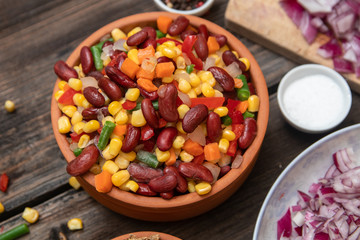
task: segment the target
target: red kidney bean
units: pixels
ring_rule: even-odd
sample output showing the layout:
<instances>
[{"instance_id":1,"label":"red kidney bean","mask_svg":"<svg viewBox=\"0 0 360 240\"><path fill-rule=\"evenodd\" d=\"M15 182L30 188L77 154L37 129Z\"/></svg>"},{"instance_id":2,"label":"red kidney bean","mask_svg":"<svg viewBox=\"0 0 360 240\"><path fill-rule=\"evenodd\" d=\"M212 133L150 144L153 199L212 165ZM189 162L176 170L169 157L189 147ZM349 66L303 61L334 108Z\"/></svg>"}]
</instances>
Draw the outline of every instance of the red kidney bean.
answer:
<instances>
[{"instance_id":1,"label":"red kidney bean","mask_svg":"<svg viewBox=\"0 0 360 240\"><path fill-rule=\"evenodd\" d=\"M156 49L157 45L156 39L151 37L148 37L143 43L139 45L139 48L143 49L144 48L148 47L149 45L153 46L154 49Z\"/></svg>"},{"instance_id":2,"label":"red kidney bean","mask_svg":"<svg viewBox=\"0 0 360 240\"><path fill-rule=\"evenodd\" d=\"M172 59L165 56L160 56L162 57L157 58L157 63L170 62L171 62L175 65L173 66L176 66L176 63Z\"/></svg>"},{"instance_id":3,"label":"red kidney bean","mask_svg":"<svg viewBox=\"0 0 360 240\"><path fill-rule=\"evenodd\" d=\"M195 41L194 46L195 51L200 59L203 61L205 61L208 56L208 49L207 42L205 38L202 34L198 34L197 36L197 40Z\"/></svg>"},{"instance_id":4,"label":"red kidney bean","mask_svg":"<svg viewBox=\"0 0 360 240\"><path fill-rule=\"evenodd\" d=\"M72 176L79 176L87 172L96 162L99 155L99 151L96 147L95 145L89 145L83 150L81 154L71 161L68 164L66 169L68 173Z\"/></svg>"},{"instance_id":5,"label":"red kidney bean","mask_svg":"<svg viewBox=\"0 0 360 240\"><path fill-rule=\"evenodd\" d=\"M223 61L225 64L227 66L234 62L236 63L243 72L246 70L246 65L237 58L234 53L229 50L227 50L223 52L222 57Z\"/></svg>"},{"instance_id":6,"label":"red kidney bean","mask_svg":"<svg viewBox=\"0 0 360 240\"><path fill-rule=\"evenodd\" d=\"M232 168L228 165L221 167L219 177L221 177L227 174L231 169Z\"/></svg>"},{"instance_id":7,"label":"red kidney bean","mask_svg":"<svg viewBox=\"0 0 360 240\"><path fill-rule=\"evenodd\" d=\"M103 77L97 81L99 86L112 101L117 101L121 99L122 95L121 89L115 83L109 79L105 77Z\"/></svg>"},{"instance_id":8,"label":"red kidney bean","mask_svg":"<svg viewBox=\"0 0 360 240\"><path fill-rule=\"evenodd\" d=\"M132 179L136 180L136 182L141 182L148 183L151 179L156 178L163 175L163 173L161 169L155 169L141 164L135 163L130 163L130 164L127 169Z\"/></svg>"},{"instance_id":9,"label":"red kidney bean","mask_svg":"<svg viewBox=\"0 0 360 240\"><path fill-rule=\"evenodd\" d=\"M78 74L77 74L76 70L69 66L68 64L61 60L60 60L56 62L54 66L54 71L59 78L65 81L67 81L71 78L78 78Z\"/></svg>"},{"instance_id":10,"label":"red kidney bean","mask_svg":"<svg viewBox=\"0 0 360 240\"><path fill-rule=\"evenodd\" d=\"M178 132L176 128L174 127L167 127L162 130L158 136L157 141L156 143L158 148L162 151L168 151L172 146L174 140L177 135Z\"/></svg>"},{"instance_id":11,"label":"red kidney bean","mask_svg":"<svg viewBox=\"0 0 360 240\"><path fill-rule=\"evenodd\" d=\"M135 46L139 45L144 42L147 38L148 37L148 33L145 31L142 30L138 32L129 37L126 42L128 46Z\"/></svg>"},{"instance_id":12,"label":"red kidney bean","mask_svg":"<svg viewBox=\"0 0 360 240\"><path fill-rule=\"evenodd\" d=\"M205 181L211 183L213 180L213 176L209 169L208 169L202 165L193 163L191 162L183 162L179 164L178 169L179 173L186 178L192 178L190 179Z\"/></svg>"},{"instance_id":13,"label":"red kidney bean","mask_svg":"<svg viewBox=\"0 0 360 240\"><path fill-rule=\"evenodd\" d=\"M110 115L110 113L108 111L108 106L106 106L99 108L95 108L93 107L85 109L82 111L82 115L84 120L97 120L99 111L103 112L102 113L105 117Z\"/></svg>"},{"instance_id":14,"label":"red kidney bean","mask_svg":"<svg viewBox=\"0 0 360 240\"><path fill-rule=\"evenodd\" d=\"M157 36L156 31L153 27L147 26L146 26L142 28L142 32L143 31L147 32L149 38L157 39L156 38Z\"/></svg>"},{"instance_id":15,"label":"red kidney bean","mask_svg":"<svg viewBox=\"0 0 360 240\"><path fill-rule=\"evenodd\" d=\"M227 42L227 37L225 35L219 34L210 34L215 37L220 47L224 46Z\"/></svg>"},{"instance_id":16,"label":"red kidney bean","mask_svg":"<svg viewBox=\"0 0 360 240\"><path fill-rule=\"evenodd\" d=\"M174 192L172 189L172 191L161 193L160 192L160 196L164 199L168 199L167 200L172 198L174 196Z\"/></svg>"},{"instance_id":17,"label":"red kidney bean","mask_svg":"<svg viewBox=\"0 0 360 240\"><path fill-rule=\"evenodd\" d=\"M93 67L93 57L90 48L87 46L83 46L80 53L80 60L84 74L88 74L90 72Z\"/></svg>"},{"instance_id":18,"label":"red kidney bean","mask_svg":"<svg viewBox=\"0 0 360 240\"><path fill-rule=\"evenodd\" d=\"M138 183L139 187L136 193L140 195L147 196L156 196L157 194L157 193L150 189L149 185L145 183Z\"/></svg>"},{"instance_id":19,"label":"red kidney bean","mask_svg":"<svg viewBox=\"0 0 360 240\"><path fill-rule=\"evenodd\" d=\"M104 77L104 76L101 72L97 71L93 71L89 73L88 74L87 76L93 77L97 80L98 80Z\"/></svg>"},{"instance_id":20,"label":"red kidney bean","mask_svg":"<svg viewBox=\"0 0 360 240\"><path fill-rule=\"evenodd\" d=\"M127 133L123 141L123 144L121 150L122 151L126 153L131 152L138 144L140 140L141 134L141 129L130 124L128 124L127 131Z\"/></svg>"},{"instance_id":21,"label":"red kidney bean","mask_svg":"<svg viewBox=\"0 0 360 240\"><path fill-rule=\"evenodd\" d=\"M139 91L140 89L140 94L145 98L147 98L151 100L152 101L158 99L158 95L157 91L151 92L149 92L138 86ZM153 82L154 84L154 81Z\"/></svg>"},{"instance_id":22,"label":"red kidney bean","mask_svg":"<svg viewBox=\"0 0 360 240\"><path fill-rule=\"evenodd\" d=\"M148 184L151 190L156 191L154 192L162 193L172 191L177 185L177 181L176 176L175 176L172 174L165 174L165 175L155 178L151 179Z\"/></svg>"},{"instance_id":23,"label":"red kidney bean","mask_svg":"<svg viewBox=\"0 0 360 240\"><path fill-rule=\"evenodd\" d=\"M218 142L221 136L222 132L221 124L221 120L220 116L216 113L215 112L211 112L208 114L207 121L207 136L210 142Z\"/></svg>"},{"instance_id":24,"label":"red kidney bean","mask_svg":"<svg viewBox=\"0 0 360 240\"><path fill-rule=\"evenodd\" d=\"M178 120L179 116L176 105L176 101L178 96L177 88L172 84L165 84L167 85L162 85L158 90L159 99L158 97L159 112L162 118L169 122L175 122Z\"/></svg>"},{"instance_id":25,"label":"red kidney bean","mask_svg":"<svg viewBox=\"0 0 360 240\"><path fill-rule=\"evenodd\" d=\"M168 29L168 33L170 36L174 36L179 35L187 28L189 24L189 20L185 17L183 16L179 16L171 23Z\"/></svg>"},{"instance_id":26,"label":"red kidney bean","mask_svg":"<svg viewBox=\"0 0 360 240\"><path fill-rule=\"evenodd\" d=\"M153 137L148 140L144 141L143 140L144 147L143 149L144 151L153 152L154 148L156 144L156 139Z\"/></svg>"},{"instance_id":27,"label":"red kidney bean","mask_svg":"<svg viewBox=\"0 0 360 240\"><path fill-rule=\"evenodd\" d=\"M201 123L207 118L208 114L208 110L207 106L203 104L199 104L190 109L185 115L183 119L182 126L184 131L188 133L190 133L194 131L196 127L198 127L200 123Z\"/></svg>"},{"instance_id":28,"label":"red kidney bean","mask_svg":"<svg viewBox=\"0 0 360 240\"><path fill-rule=\"evenodd\" d=\"M214 66L208 69L213 75L215 79L221 86L224 90L225 91L233 91L235 86L234 79L230 76L228 72L222 68Z\"/></svg>"},{"instance_id":29,"label":"red kidney bean","mask_svg":"<svg viewBox=\"0 0 360 240\"><path fill-rule=\"evenodd\" d=\"M142 100L141 105L141 109L145 119L149 126L153 128L159 128L159 119L156 113L155 109L152 104L152 102L150 99L146 98Z\"/></svg>"},{"instance_id":30,"label":"red kidney bean","mask_svg":"<svg viewBox=\"0 0 360 240\"><path fill-rule=\"evenodd\" d=\"M198 27L198 30L199 34L203 35L203 36L207 42L209 35L209 33L207 28L206 25L202 24Z\"/></svg>"},{"instance_id":31,"label":"red kidney bean","mask_svg":"<svg viewBox=\"0 0 360 240\"><path fill-rule=\"evenodd\" d=\"M239 146L241 149L245 149L250 146L256 136L257 132L257 124L255 119L251 118L246 118L244 121L244 131L243 133L238 140Z\"/></svg>"},{"instance_id":32,"label":"red kidney bean","mask_svg":"<svg viewBox=\"0 0 360 240\"><path fill-rule=\"evenodd\" d=\"M132 88L136 87L136 83L129 77L125 74L116 68L112 66L106 66L105 69L106 75L113 81L122 86L126 88Z\"/></svg>"},{"instance_id":33,"label":"red kidney bean","mask_svg":"<svg viewBox=\"0 0 360 240\"><path fill-rule=\"evenodd\" d=\"M168 166L163 169L164 174L171 174L175 175L177 179L177 183L176 190L177 191L181 193L185 193L186 192L188 188L186 179L182 176L181 176L176 167L172 166Z\"/></svg>"},{"instance_id":34,"label":"red kidney bean","mask_svg":"<svg viewBox=\"0 0 360 240\"><path fill-rule=\"evenodd\" d=\"M192 35L196 35L197 33L191 29L187 29L181 33L180 36L183 41L184 41L187 36Z\"/></svg>"},{"instance_id":35,"label":"red kidney bean","mask_svg":"<svg viewBox=\"0 0 360 240\"><path fill-rule=\"evenodd\" d=\"M90 86L85 88L84 87L83 94L85 98L86 98L89 103L96 107L101 107L104 105L105 101L105 99L103 95L99 92L97 88Z\"/></svg>"}]
</instances>

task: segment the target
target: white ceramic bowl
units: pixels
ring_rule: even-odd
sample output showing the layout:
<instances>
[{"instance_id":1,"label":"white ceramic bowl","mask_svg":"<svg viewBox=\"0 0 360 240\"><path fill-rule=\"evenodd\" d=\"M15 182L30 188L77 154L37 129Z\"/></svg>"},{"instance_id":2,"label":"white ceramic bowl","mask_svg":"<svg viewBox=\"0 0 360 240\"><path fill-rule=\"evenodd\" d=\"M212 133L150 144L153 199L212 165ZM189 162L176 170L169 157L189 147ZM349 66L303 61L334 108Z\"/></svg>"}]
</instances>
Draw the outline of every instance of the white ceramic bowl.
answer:
<instances>
[{"instance_id":1,"label":"white ceramic bowl","mask_svg":"<svg viewBox=\"0 0 360 240\"><path fill-rule=\"evenodd\" d=\"M161 1L163 0L154 0L154 1L158 8L164 11L167 11L172 13L183 14L189 15L200 16L204 14L210 9L214 2L214 0L206 0L206 2L201 6L195 9L189 10L179 10L172 8L169 7Z\"/></svg>"},{"instance_id":2,"label":"white ceramic bowl","mask_svg":"<svg viewBox=\"0 0 360 240\"><path fill-rule=\"evenodd\" d=\"M301 131L309 133L321 133L331 130L343 121L349 113L351 106L352 98L350 89L345 79L338 73L332 69L318 64L306 64L294 68L287 73L282 79L278 88L277 97L281 112L289 124Z\"/></svg>"},{"instance_id":3,"label":"white ceramic bowl","mask_svg":"<svg viewBox=\"0 0 360 240\"><path fill-rule=\"evenodd\" d=\"M285 213L290 206L295 205L298 199L297 189L307 193L311 184L318 181L318 179L324 176L327 170L333 164L332 154L338 150L347 147L352 147L356 156L360 157L360 123L352 126L339 130L323 138L312 145L295 158L285 169L274 183L266 197L259 214L257 220L252 240L276 239L277 233L277 222Z\"/></svg>"}]
</instances>

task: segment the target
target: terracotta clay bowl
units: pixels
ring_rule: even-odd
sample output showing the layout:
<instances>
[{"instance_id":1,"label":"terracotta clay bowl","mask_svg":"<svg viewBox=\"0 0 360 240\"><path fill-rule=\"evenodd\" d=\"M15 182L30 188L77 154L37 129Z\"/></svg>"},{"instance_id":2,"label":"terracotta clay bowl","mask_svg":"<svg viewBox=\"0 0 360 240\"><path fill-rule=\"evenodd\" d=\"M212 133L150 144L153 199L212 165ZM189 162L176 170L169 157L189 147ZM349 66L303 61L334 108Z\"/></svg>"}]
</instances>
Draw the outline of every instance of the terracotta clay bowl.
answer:
<instances>
[{"instance_id":1,"label":"terracotta clay bowl","mask_svg":"<svg viewBox=\"0 0 360 240\"><path fill-rule=\"evenodd\" d=\"M194 16L187 16L193 26L197 27L201 24L205 24L210 32L226 35L229 47L238 52L240 56L245 57L249 60L251 65L250 70L251 78L260 100L260 108L257 117L258 132L256 137L253 142L243 155L244 160L240 168L231 170L214 184L210 193L206 195L201 196L196 193L192 193L176 196L169 200L165 200L160 197L148 197L137 195L133 193L120 190L114 186L110 192L105 194L97 192L94 186L94 174L89 172L78 178L83 188L95 199L100 203L110 209L121 214L137 219L152 221L172 221L185 219L202 214L212 209L222 203L232 195L242 184L250 173L256 161L264 138L268 122L269 112L269 100L267 86L261 70L255 59L248 49L233 35L221 27L204 19ZM111 32L116 26L126 32L137 26L142 27L148 25L156 26L156 20L159 15L169 16L174 19L179 15L166 12L150 12L130 16L115 21L99 29L82 42L72 53L66 62L70 66L74 66L78 65L80 61L79 57L82 46L91 46L97 43L101 37ZM70 149L65 136L59 133L58 128L57 121L61 114L56 100L52 97L51 108L51 117L54 134L59 147L68 163L76 157ZM54 89L54 94L58 89L58 83L61 79L57 79Z\"/></svg>"},{"instance_id":2,"label":"terracotta clay bowl","mask_svg":"<svg viewBox=\"0 0 360 240\"><path fill-rule=\"evenodd\" d=\"M147 237L155 235L159 235L160 236L160 240L181 240L181 239L168 234L157 232L144 231L140 232L136 232L122 235L111 240L124 240L129 238L131 234L132 235L135 235L137 237Z\"/></svg>"}]
</instances>

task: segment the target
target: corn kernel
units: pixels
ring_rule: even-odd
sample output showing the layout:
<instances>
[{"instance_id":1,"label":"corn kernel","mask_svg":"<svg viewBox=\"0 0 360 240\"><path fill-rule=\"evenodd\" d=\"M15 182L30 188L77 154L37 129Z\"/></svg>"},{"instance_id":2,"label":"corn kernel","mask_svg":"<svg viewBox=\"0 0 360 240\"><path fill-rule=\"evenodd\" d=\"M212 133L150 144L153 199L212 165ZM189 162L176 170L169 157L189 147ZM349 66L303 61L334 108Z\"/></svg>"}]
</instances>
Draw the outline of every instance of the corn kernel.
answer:
<instances>
[{"instance_id":1,"label":"corn kernel","mask_svg":"<svg viewBox=\"0 0 360 240\"><path fill-rule=\"evenodd\" d=\"M102 121L102 125L105 125L106 121L111 121L109 122L115 123L115 119L111 116L107 116L103 118Z\"/></svg>"},{"instance_id":2,"label":"corn kernel","mask_svg":"<svg viewBox=\"0 0 360 240\"><path fill-rule=\"evenodd\" d=\"M76 190L80 189L81 185L80 184L76 178L77 177L71 176L69 179L69 184Z\"/></svg>"},{"instance_id":3,"label":"corn kernel","mask_svg":"<svg viewBox=\"0 0 360 240\"><path fill-rule=\"evenodd\" d=\"M64 91L63 90L59 90L55 92L54 97L57 101L58 101L60 97L64 94Z\"/></svg>"},{"instance_id":4,"label":"corn kernel","mask_svg":"<svg viewBox=\"0 0 360 240\"><path fill-rule=\"evenodd\" d=\"M145 125L146 123L146 121L144 117L141 109L138 110L134 111L133 111L131 119L131 124L135 127L141 127Z\"/></svg>"},{"instance_id":5,"label":"corn kernel","mask_svg":"<svg viewBox=\"0 0 360 240\"><path fill-rule=\"evenodd\" d=\"M184 150L180 152L180 157L183 162L191 162L194 158L195 157L185 151Z\"/></svg>"},{"instance_id":6,"label":"corn kernel","mask_svg":"<svg viewBox=\"0 0 360 240\"><path fill-rule=\"evenodd\" d=\"M81 113L77 111L75 111L72 116L71 119L71 124L74 125L77 123L81 122L83 119L83 117Z\"/></svg>"},{"instance_id":7,"label":"corn kernel","mask_svg":"<svg viewBox=\"0 0 360 240\"><path fill-rule=\"evenodd\" d=\"M59 80L58 86L60 90L64 90L64 88L67 84L67 82L63 80L61 80L60 82Z\"/></svg>"},{"instance_id":8,"label":"corn kernel","mask_svg":"<svg viewBox=\"0 0 360 240\"><path fill-rule=\"evenodd\" d=\"M184 57L180 56L179 56L177 57L176 57L175 61L177 69L185 69L186 67L186 65Z\"/></svg>"},{"instance_id":9,"label":"corn kernel","mask_svg":"<svg viewBox=\"0 0 360 240\"><path fill-rule=\"evenodd\" d=\"M85 126L85 122L79 122L73 125L73 129L76 134L81 134L83 131L83 127Z\"/></svg>"},{"instance_id":10,"label":"corn kernel","mask_svg":"<svg viewBox=\"0 0 360 240\"><path fill-rule=\"evenodd\" d=\"M83 72L82 66L80 63L79 66L74 66L74 68L76 71L78 75L78 78L82 78L86 76L85 75Z\"/></svg>"},{"instance_id":11,"label":"corn kernel","mask_svg":"<svg viewBox=\"0 0 360 240\"><path fill-rule=\"evenodd\" d=\"M215 65L219 64L221 62L221 58L216 54L215 53L208 56L215 59Z\"/></svg>"},{"instance_id":12,"label":"corn kernel","mask_svg":"<svg viewBox=\"0 0 360 240\"><path fill-rule=\"evenodd\" d=\"M177 57L177 53L173 48L167 47L165 47L161 49L161 53L165 56L172 59L173 58Z\"/></svg>"},{"instance_id":13,"label":"corn kernel","mask_svg":"<svg viewBox=\"0 0 360 240\"><path fill-rule=\"evenodd\" d=\"M138 50L136 49L131 49L128 53L128 58L129 58L135 63L138 65L140 64L140 62L138 56Z\"/></svg>"},{"instance_id":14,"label":"corn kernel","mask_svg":"<svg viewBox=\"0 0 360 240\"><path fill-rule=\"evenodd\" d=\"M109 150L110 150L110 145L107 145L103 151L102 152L102 157L103 155L104 159L109 160L114 158L117 156L112 155Z\"/></svg>"},{"instance_id":15,"label":"corn kernel","mask_svg":"<svg viewBox=\"0 0 360 240\"><path fill-rule=\"evenodd\" d=\"M120 156L125 159L129 161L134 161L136 158L136 152L132 151L128 153L122 152L122 150L119 154L119 156Z\"/></svg>"},{"instance_id":16,"label":"corn kernel","mask_svg":"<svg viewBox=\"0 0 360 240\"><path fill-rule=\"evenodd\" d=\"M75 106L71 105L66 105L68 106L64 106L62 110L63 113L67 115L67 116L71 118L73 115L77 110L77 108Z\"/></svg>"},{"instance_id":17,"label":"corn kernel","mask_svg":"<svg viewBox=\"0 0 360 240\"><path fill-rule=\"evenodd\" d=\"M114 42L118 41L120 39L124 39L126 38L126 34L121 30L119 28L115 28L111 31L111 35L114 40Z\"/></svg>"},{"instance_id":18,"label":"corn kernel","mask_svg":"<svg viewBox=\"0 0 360 240\"><path fill-rule=\"evenodd\" d=\"M188 98L197 98L197 95L194 89L192 89L186 94L190 97Z\"/></svg>"},{"instance_id":19,"label":"corn kernel","mask_svg":"<svg viewBox=\"0 0 360 240\"><path fill-rule=\"evenodd\" d=\"M113 174L111 179L113 184L114 185L118 187L120 186L130 179L130 175L128 171L126 170L121 170Z\"/></svg>"},{"instance_id":20,"label":"corn kernel","mask_svg":"<svg viewBox=\"0 0 360 240\"><path fill-rule=\"evenodd\" d=\"M162 83L169 83L173 82L174 78L174 76L172 75L169 77L163 77L162 79Z\"/></svg>"},{"instance_id":21,"label":"corn kernel","mask_svg":"<svg viewBox=\"0 0 360 240\"><path fill-rule=\"evenodd\" d=\"M215 92L213 88L209 83L205 82L203 82L201 86L201 90L204 96L207 97L213 97L215 94Z\"/></svg>"},{"instance_id":22,"label":"corn kernel","mask_svg":"<svg viewBox=\"0 0 360 240\"><path fill-rule=\"evenodd\" d=\"M66 116L61 116L58 120L58 126L59 132L63 134L68 133L71 129L71 124L69 118Z\"/></svg>"},{"instance_id":23,"label":"corn kernel","mask_svg":"<svg viewBox=\"0 0 360 240\"><path fill-rule=\"evenodd\" d=\"M185 115L190 109L186 104L181 104L177 109L177 110L179 114L179 118L182 119L183 119Z\"/></svg>"},{"instance_id":24,"label":"corn kernel","mask_svg":"<svg viewBox=\"0 0 360 240\"><path fill-rule=\"evenodd\" d=\"M210 192L212 188L210 183L206 182L201 182L197 184L196 183L195 188L196 192L200 195L204 195Z\"/></svg>"},{"instance_id":25,"label":"corn kernel","mask_svg":"<svg viewBox=\"0 0 360 240\"><path fill-rule=\"evenodd\" d=\"M58 103L58 106L61 111L63 107L66 106L66 105Z\"/></svg>"},{"instance_id":26,"label":"corn kernel","mask_svg":"<svg viewBox=\"0 0 360 240\"><path fill-rule=\"evenodd\" d=\"M222 134L222 138L224 138L228 140L229 141L233 141L236 137L235 133L233 131L226 129L224 129Z\"/></svg>"},{"instance_id":27,"label":"corn kernel","mask_svg":"<svg viewBox=\"0 0 360 240\"><path fill-rule=\"evenodd\" d=\"M100 173L101 173L102 169L101 171L101 168L99 164L94 164L90 169L89 171L94 174L96 175Z\"/></svg>"},{"instance_id":28,"label":"corn kernel","mask_svg":"<svg viewBox=\"0 0 360 240\"><path fill-rule=\"evenodd\" d=\"M91 133L97 131L100 127L100 123L96 120L91 120L85 124L83 128L83 131L86 133Z\"/></svg>"},{"instance_id":29,"label":"corn kernel","mask_svg":"<svg viewBox=\"0 0 360 240\"><path fill-rule=\"evenodd\" d=\"M85 109L88 108L92 107L92 105L88 102L86 98L84 96L83 102L82 100L81 106L85 108Z\"/></svg>"},{"instance_id":30,"label":"corn kernel","mask_svg":"<svg viewBox=\"0 0 360 240\"><path fill-rule=\"evenodd\" d=\"M196 73L192 72L192 74L191 72L189 76L190 78L190 82L191 86L195 88L196 87L197 87L201 84L201 80L200 79Z\"/></svg>"},{"instance_id":31,"label":"corn kernel","mask_svg":"<svg viewBox=\"0 0 360 240\"><path fill-rule=\"evenodd\" d=\"M110 145L110 147L109 151L111 155L117 156L119 153L121 149L122 145L122 141L118 138L112 138L109 145Z\"/></svg>"},{"instance_id":32,"label":"corn kernel","mask_svg":"<svg viewBox=\"0 0 360 240\"><path fill-rule=\"evenodd\" d=\"M140 27L136 27L133 29L129 32L128 31L127 37L129 37L141 31L142 29Z\"/></svg>"},{"instance_id":33,"label":"corn kernel","mask_svg":"<svg viewBox=\"0 0 360 240\"><path fill-rule=\"evenodd\" d=\"M72 88L77 91L80 91L82 88L82 83L80 79L74 78L70 78L68 81L68 85Z\"/></svg>"},{"instance_id":34,"label":"corn kernel","mask_svg":"<svg viewBox=\"0 0 360 240\"><path fill-rule=\"evenodd\" d=\"M140 90L137 88L129 88L126 93L125 96L125 97L127 100L135 102L139 97L140 95Z\"/></svg>"},{"instance_id":35,"label":"corn kernel","mask_svg":"<svg viewBox=\"0 0 360 240\"><path fill-rule=\"evenodd\" d=\"M77 94L74 94L73 99L73 101L76 106L80 106L83 107L83 101L86 100L83 94L79 93L75 93Z\"/></svg>"},{"instance_id":36,"label":"corn kernel","mask_svg":"<svg viewBox=\"0 0 360 240\"><path fill-rule=\"evenodd\" d=\"M221 140L220 138L219 144L219 148L220 152L225 153L227 153L229 146L229 140L228 140L224 138L222 138Z\"/></svg>"},{"instance_id":37,"label":"corn kernel","mask_svg":"<svg viewBox=\"0 0 360 240\"><path fill-rule=\"evenodd\" d=\"M155 151L156 156L159 162L166 162L170 157L170 152L168 151L161 151L160 149L156 148Z\"/></svg>"},{"instance_id":38,"label":"corn kernel","mask_svg":"<svg viewBox=\"0 0 360 240\"><path fill-rule=\"evenodd\" d=\"M214 97L223 97L223 93L216 89L214 89L215 92Z\"/></svg>"},{"instance_id":39,"label":"corn kernel","mask_svg":"<svg viewBox=\"0 0 360 240\"><path fill-rule=\"evenodd\" d=\"M226 116L228 113L228 108L226 107L218 107L214 109L215 114L216 113L221 117Z\"/></svg>"},{"instance_id":40,"label":"corn kernel","mask_svg":"<svg viewBox=\"0 0 360 240\"><path fill-rule=\"evenodd\" d=\"M10 100L6 100L4 106L5 110L10 113L11 112L15 111L15 106L14 102Z\"/></svg>"},{"instance_id":41,"label":"corn kernel","mask_svg":"<svg viewBox=\"0 0 360 240\"><path fill-rule=\"evenodd\" d=\"M218 51L221 52L223 52L227 50L230 50L228 46L225 44L225 45L221 47Z\"/></svg>"},{"instance_id":42,"label":"corn kernel","mask_svg":"<svg viewBox=\"0 0 360 240\"><path fill-rule=\"evenodd\" d=\"M120 125L126 124L128 122L128 118L129 118L127 113L126 110L121 110L116 114L115 118L115 122Z\"/></svg>"},{"instance_id":43,"label":"corn kernel","mask_svg":"<svg viewBox=\"0 0 360 240\"><path fill-rule=\"evenodd\" d=\"M181 69L176 69L174 73L174 75L187 74L189 74L185 71L187 70Z\"/></svg>"},{"instance_id":44,"label":"corn kernel","mask_svg":"<svg viewBox=\"0 0 360 240\"><path fill-rule=\"evenodd\" d=\"M234 50L231 52L237 57L235 58L239 58L239 54Z\"/></svg>"},{"instance_id":45,"label":"corn kernel","mask_svg":"<svg viewBox=\"0 0 360 240\"><path fill-rule=\"evenodd\" d=\"M188 191L191 193L196 191L195 188L196 183L192 180L191 180L187 182L188 187Z\"/></svg>"},{"instance_id":46,"label":"corn kernel","mask_svg":"<svg viewBox=\"0 0 360 240\"><path fill-rule=\"evenodd\" d=\"M179 149L183 147L185 142L185 141L184 137L178 135L175 139L172 146L176 149Z\"/></svg>"},{"instance_id":47,"label":"corn kernel","mask_svg":"<svg viewBox=\"0 0 360 240\"><path fill-rule=\"evenodd\" d=\"M4 206L0 201L0 214L4 212L5 210Z\"/></svg>"},{"instance_id":48,"label":"corn kernel","mask_svg":"<svg viewBox=\"0 0 360 240\"><path fill-rule=\"evenodd\" d=\"M67 223L68 229L71 230L79 230L83 229L83 224L81 219L79 218L72 218L74 219L70 219Z\"/></svg>"},{"instance_id":49,"label":"corn kernel","mask_svg":"<svg viewBox=\"0 0 360 240\"><path fill-rule=\"evenodd\" d=\"M89 143L90 139L90 136L86 134L83 134L80 138L78 144L78 148L85 148L85 146Z\"/></svg>"},{"instance_id":50,"label":"corn kernel","mask_svg":"<svg viewBox=\"0 0 360 240\"><path fill-rule=\"evenodd\" d=\"M196 95L200 95L202 92L202 87L201 89L202 85L200 85L198 86L193 88L193 89L196 94Z\"/></svg>"},{"instance_id":51,"label":"corn kernel","mask_svg":"<svg viewBox=\"0 0 360 240\"><path fill-rule=\"evenodd\" d=\"M109 113L113 116L115 116L122 108L122 103L121 105L119 101L113 101L109 104L108 109Z\"/></svg>"},{"instance_id":52,"label":"corn kernel","mask_svg":"<svg viewBox=\"0 0 360 240\"><path fill-rule=\"evenodd\" d=\"M184 134L188 134L183 130L182 126L182 122L180 121L176 123L176 127L179 132Z\"/></svg>"},{"instance_id":53,"label":"corn kernel","mask_svg":"<svg viewBox=\"0 0 360 240\"><path fill-rule=\"evenodd\" d=\"M179 85L178 87L180 91L184 93L188 93L191 89L191 86L189 82L182 78L180 78L179 81Z\"/></svg>"},{"instance_id":54,"label":"corn kernel","mask_svg":"<svg viewBox=\"0 0 360 240\"><path fill-rule=\"evenodd\" d=\"M257 112L259 109L260 101L258 96L256 95L251 95L248 99L248 111L253 112Z\"/></svg>"},{"instance_id":55,"label":"corn kernel","mask_svg":"<svg viewBox=\"0 0 360 240\"><path fill-rule=\"evenodd\" d=\"M199 76L200 80L204 82L208 82L212 77L213 79L213 76L211 72L209 71L199 71L197 75Z\"/></svg>"},{"instance_id":56,"label":"corn kernel","mask_svg":"<svg viewBox=\"0 0 360 240\"><path fill-rule=\"evenodd\" d=\"M161 52L161 51L156 50L155 55L156 58L162 57L163 55Z\"/></svg>"},{"instance_id":57,"label":"corn kernel","mask_svg":"<svg viewBox=\"0 0 360 240\"><path fill-rule=\"evenodd\" d=\"M34 223L38 220L39 216L39 212L35 209L29 207L25 207L25 208L22 214L23 219L30 223Z\"/></svg>"},{"instance_id":58,"label":"corn kernel","mask_svg":"<svg viewBox=\"0 0 360 240\"><path fill-rule=\"evenodd\" d=\"M124 183L119 187L121 190L128 191L137 192L137 191L139 187L139 186L136 182L132 180L128 180L128 181Z\"/></svg>"},{"instance_id":59,"label":"corn kernel","mask_svg":"<svg viewBox=\"0 0 360 240\"><path fill-rule=\"evenodd\" d=\"M115 163L119 168L120 169L127 169L128 165L129 167L130 161L118 155L115 159L114 161Z\"/></svg>"},{"instance_id":60,"label":"corn kernel","mask_svg":"<svg viewBox=\"0 0 360 240\"><path fill-rule=\"evenodd\" d=\"M119 167L113 162L115 161L107 160L102 167L102 170L106 170L107 171L111 174L115 174L119 169Z\"/></svg>"},{"instance_id":61,"label":"corn kernel","mask_svg":"<svg viewBox=\"0 0 360 240\"><path fill-rule=\"evenodd\" d=\"M246 67L245 71L248 71L250 67L250 63L248 59L246 58L239 58L240 61L244 63Z\"/></svg>"},{"instance_id":62,"label":"corn kernel","mask_svg":"<svg viewBox=\"0 0 360 240\"><path fill-rule=\"evenodd\" d=\"M176 45L174 41L167 41L165 42L161 45L165 45L164 46L172 48L176 46Z\"/></svg>"}]
</instances>

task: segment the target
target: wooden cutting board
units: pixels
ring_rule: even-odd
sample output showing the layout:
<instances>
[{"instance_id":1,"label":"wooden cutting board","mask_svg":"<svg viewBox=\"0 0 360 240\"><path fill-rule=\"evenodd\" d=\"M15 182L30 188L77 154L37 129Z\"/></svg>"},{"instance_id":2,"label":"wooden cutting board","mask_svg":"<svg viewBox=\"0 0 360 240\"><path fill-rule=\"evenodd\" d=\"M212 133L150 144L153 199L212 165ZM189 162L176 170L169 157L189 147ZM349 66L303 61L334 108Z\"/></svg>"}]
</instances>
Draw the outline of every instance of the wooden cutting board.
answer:
<instances>
[{"instance_id":1,"label":"wooden cutting board","mask_svg":"<svg viewBox=\"0 0 360 240\"><path fill-rule=\"evenodd\" d=\"M225 23L226 27L241 34L245 37L290 59L299 63L315 63L324 65L333 68L333 64L331 59L325 59L317 54L318 47L327 42L329 38L323 34L319 34L314 42L310 46L305 40L300 31L279 5L279 0L229 0L225 15ZM353 74L342 74L347 80L351 89L360 94L360 79Z\"/></svg>"}]
</instances>

